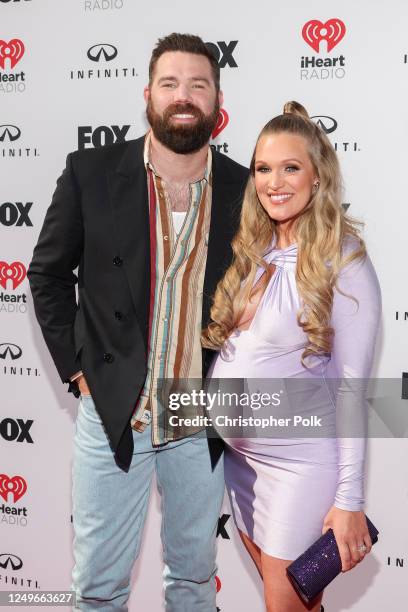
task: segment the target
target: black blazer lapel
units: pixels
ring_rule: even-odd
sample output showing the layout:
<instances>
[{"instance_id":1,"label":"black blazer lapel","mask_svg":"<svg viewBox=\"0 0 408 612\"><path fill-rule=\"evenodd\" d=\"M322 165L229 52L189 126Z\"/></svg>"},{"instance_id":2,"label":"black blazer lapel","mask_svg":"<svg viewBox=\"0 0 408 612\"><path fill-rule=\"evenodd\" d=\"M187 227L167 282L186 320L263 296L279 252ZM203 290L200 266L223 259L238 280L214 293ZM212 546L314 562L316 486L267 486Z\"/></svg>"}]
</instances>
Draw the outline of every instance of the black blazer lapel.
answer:
<instances>
[{"instance_id":1,"label":"black blazer lapel","mask_svg":"<svg viewBox=\"0 0 408 612\"><path fill-rule=\"evenodd\" d=\"M125 271L141 329L146 341L149 314L150 278L149 210L146 172L143 159L144 137L133 141L129 141L122 156L114 169L108 173L108 181L113 213L114 225L112 229L117 249L117 255L120 259Z\"/></svg>"}]
</instances>

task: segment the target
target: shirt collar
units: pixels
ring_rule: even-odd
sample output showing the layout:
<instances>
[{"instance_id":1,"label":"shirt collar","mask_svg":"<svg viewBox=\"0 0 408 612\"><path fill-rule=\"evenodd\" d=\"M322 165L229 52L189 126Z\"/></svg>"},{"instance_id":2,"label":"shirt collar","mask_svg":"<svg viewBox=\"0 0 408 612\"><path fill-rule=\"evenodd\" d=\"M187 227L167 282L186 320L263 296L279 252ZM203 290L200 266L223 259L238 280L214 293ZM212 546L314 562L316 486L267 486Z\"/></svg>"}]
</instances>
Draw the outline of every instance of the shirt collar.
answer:
<instances>
[{"instance_id":1,"label":"shirt collar","mask_svg":"<svg viewBox=\"0 0 408 612\"><path fill-rule=\"evenodd\" d=\"M144 150L143 155L144 160L144 164L146 168L151 170L157 177L158 175L150 159L150 153L151 133L150 129L145 138ZM204 175L201 180L209 181L211 175L212 165L212 150L210 145L208 148L207 161L205 169Z\"/></svg>"}]
</instances>

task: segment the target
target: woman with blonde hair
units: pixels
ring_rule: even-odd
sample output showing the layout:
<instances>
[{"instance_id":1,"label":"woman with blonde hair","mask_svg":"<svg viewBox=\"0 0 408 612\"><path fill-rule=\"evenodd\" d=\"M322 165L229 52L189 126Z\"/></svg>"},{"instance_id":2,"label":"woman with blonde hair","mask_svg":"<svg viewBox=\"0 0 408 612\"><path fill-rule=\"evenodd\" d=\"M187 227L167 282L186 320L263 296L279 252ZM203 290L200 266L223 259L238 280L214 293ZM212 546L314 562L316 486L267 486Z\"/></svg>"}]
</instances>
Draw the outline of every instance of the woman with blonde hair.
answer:
<instances>
[{"instance_id":1,"label":"woman with blonde hair","mask_svg":"<svg viewBox=\"0 0 408 612\"><path fill-rule=\"evenodd\" d=\"M288 102L284 112L267 123L259 135L252 159L243 205L239 230L233 242L234 260L217 287L211 312L212 321L203 333L203 346L219 351L212 365L210 376L216 379L241 378L348 380L368 379L371 370L381 307L379 284L356 223L341 207L341 176L337 156L328 138L297 102ZM286 567L331 527L334 531L344 571L351 569L371 550L371 541L364 512L364 488L365 439L360 437L248 438L230 438L227 434L225 456L226 483L240 536L263 578L267 612L319 611L322 594L308 606L296 594L286 575ZM327 400L327 414L339 412L342 399L339 387L336 397Z\"/></svg>"}]
</instances>

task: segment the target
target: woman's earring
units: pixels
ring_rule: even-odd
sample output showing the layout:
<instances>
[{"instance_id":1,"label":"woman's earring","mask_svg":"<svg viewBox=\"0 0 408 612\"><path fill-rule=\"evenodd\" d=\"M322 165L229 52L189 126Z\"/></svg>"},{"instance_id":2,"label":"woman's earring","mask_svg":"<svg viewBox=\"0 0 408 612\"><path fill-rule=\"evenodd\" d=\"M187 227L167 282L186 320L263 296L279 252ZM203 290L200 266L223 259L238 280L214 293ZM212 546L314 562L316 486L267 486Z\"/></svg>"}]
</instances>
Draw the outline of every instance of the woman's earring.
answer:
<instances>
[{"instance_id":1,"label":"woman's earring","mask_svg":"<svg viewBox=\"0 0 408 612\"><path fill-rule=\"evenodd\" d=\"M320 184L320 181L315 181L313 184L313 191L315 194L318 189Z\"/></svg>"}]
</instances>

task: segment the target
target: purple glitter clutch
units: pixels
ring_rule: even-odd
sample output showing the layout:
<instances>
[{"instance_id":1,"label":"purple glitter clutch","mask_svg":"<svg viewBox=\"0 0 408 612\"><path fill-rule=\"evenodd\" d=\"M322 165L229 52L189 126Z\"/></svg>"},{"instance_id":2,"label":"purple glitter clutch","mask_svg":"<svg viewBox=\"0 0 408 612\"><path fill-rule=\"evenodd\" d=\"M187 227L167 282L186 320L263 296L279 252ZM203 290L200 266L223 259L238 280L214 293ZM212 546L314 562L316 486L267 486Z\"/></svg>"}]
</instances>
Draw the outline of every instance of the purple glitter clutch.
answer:
<instances>
[{"instance_id":1,"label":"purple glitter clutch","mask_svg":"<svg viewBox=\"0 0 408 612\"><path fill-rule=\"evenodd\" d=\"M333 530L331 528L301 555L288 566L286 570L288 576L296 590L303 600L308 603L322 591L341 571L342 563ZM373 545L378 539L378 531L366 516L368 529Z\"/></svg>"}]
</instances>

